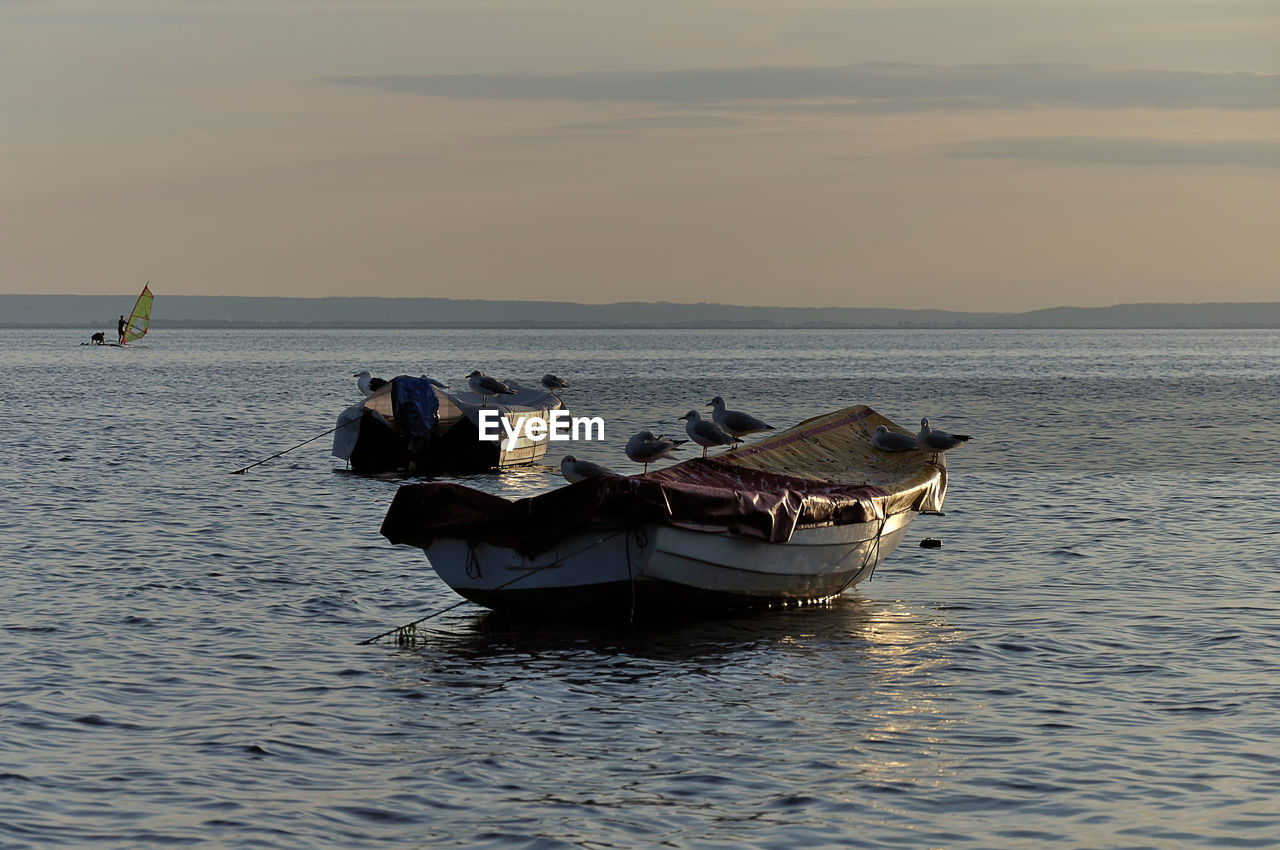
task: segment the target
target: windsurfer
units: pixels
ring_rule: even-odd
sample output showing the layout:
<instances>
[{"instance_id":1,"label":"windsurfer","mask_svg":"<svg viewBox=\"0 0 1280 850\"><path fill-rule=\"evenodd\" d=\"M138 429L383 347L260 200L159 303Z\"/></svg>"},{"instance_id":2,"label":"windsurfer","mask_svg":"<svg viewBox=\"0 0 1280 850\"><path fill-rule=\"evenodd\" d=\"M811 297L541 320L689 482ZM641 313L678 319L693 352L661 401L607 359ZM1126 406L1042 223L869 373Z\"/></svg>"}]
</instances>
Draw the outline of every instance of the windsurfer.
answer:
<instances>
[{"instance_id":1,"label":"windsurfer","mask_svg":"<svg viewBox=\"0 0 1280 850\"><path fill-rule=\"evenodd\" d=\"M118 340L121 345L125 344L125 336L128 325L124 316L125 315L121 315L118 322Z\"/></svg>"}]
</instances>

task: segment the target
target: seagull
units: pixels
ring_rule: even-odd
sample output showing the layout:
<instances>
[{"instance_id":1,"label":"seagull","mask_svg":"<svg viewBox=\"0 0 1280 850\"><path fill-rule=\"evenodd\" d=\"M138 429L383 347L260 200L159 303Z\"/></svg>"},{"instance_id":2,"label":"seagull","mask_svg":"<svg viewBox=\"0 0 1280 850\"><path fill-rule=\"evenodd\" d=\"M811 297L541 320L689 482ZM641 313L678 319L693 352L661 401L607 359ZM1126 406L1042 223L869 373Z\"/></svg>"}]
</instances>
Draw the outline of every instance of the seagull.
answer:
<instances>
[{"instance_id":1,"label":"seagull","mask_svg":"<svg viewBox=\"0 0 1280 850\"><path fill-rule=\"evenodd\" d=\"M576 483L588 479L608 475L617 475L613 471L603 466L590 461L576 459L573 455L566 455L561 459L560 468L563 476L569 483Z\"/></svg>"},{"instance_id":2,"label":"seagull","mask_svg":"<svg viewBox=\"0 0 1280 850\"><path fill-rule=\"evenodd\" d=\"M630 460L644 464L644 470L647 474L648 465L661 459L673 457L672 453L687 440L674 440L664 437L655 437L652 431L642 430L630 438L625 447L625 453Z\"/></svg>"},{"instance_id":3,"label":"seagull","mask_svg":"<svg viewBox=\"0 0 1280 850\"><path fill-rule=\"evenodd\" d=\"M870 439L874 448L886 452L904 452L914 450L918 448L916 437L912 435L889 431L886 425L879 425Z\"/></svg>"},{"instance_id":4,"label":"seagull","mask_svg":"<svg viewBox=\"0 0 1280 850\"><path fill-rule=\"evenodd\" d=\"M357 379L358 387L364 396L368 397L372 395L380 388L388 383L386 380L372 376L368 369L352 375Z\"/></svg>"},{"instance_id":5,"label":"seagull","mask_svg":"<svg viewBox=\"0 0 1280 850\"><path fill-rule=\"evenodd\" d=\"M729 433L723 428L712 420L703 420L697 410L691 410L679 419L686 420L686 432L692 440L703 447L703 457L705 458L710 447L728 445L741 442L740 438Z\"/></svg>"},{"instance_id":6,"label":"seagull","mask_svg":"<svg viewBox=\"0 0 1280 850\"><path fill-rule=\"evenodd\" d=\"M565 380L552 374L548 373L543 375L540 381L541 386L551 393L560 390L568 388L570 384Z\"/></svg>"},{"instance_id":7,"label":"seagull","mask_svg":"<svg viewBox=\"0 0 1280 850\"><path fill-rule=\"evenodd\" d=\"M482 397L482 403L486 403L489 396L516 394L506 383L485 374L479 370L475 370L468 375L468 384L471 390Z\"/></svg>"},{"instance_id":8,"label":"seagull","mask_svg":"<svg viewBox=\"0 0 1280 850\"><path fill-rule=\"evenodd\" d=\"M933 462L937 461L940 454L954 448L971 439L968 435L953 434L943 431L932 429L928 418L921 418L921 428L916 437L918 447L933 452Z\"/></svg>"},{"instance_id":9,"label":"seagull","mask_svg":"<svg viewBox=\"0 0 1280 850\"><path fill-rule=\"evenodd\" d=\"M743 412L726 410L723 397L717 396L708 403L713 407L712 420L731 436L740 437L769 430L776 430L774 427L751 415Z\"/></svg>"}]
</instances>

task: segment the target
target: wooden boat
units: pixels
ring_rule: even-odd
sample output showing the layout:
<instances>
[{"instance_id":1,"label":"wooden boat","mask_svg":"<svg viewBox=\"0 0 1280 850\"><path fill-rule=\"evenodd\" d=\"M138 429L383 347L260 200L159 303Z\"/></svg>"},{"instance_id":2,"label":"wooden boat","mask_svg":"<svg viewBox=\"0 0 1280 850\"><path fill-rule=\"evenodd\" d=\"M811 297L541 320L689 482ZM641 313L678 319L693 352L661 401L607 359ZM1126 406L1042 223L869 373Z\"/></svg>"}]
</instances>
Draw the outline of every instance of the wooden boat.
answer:
<instances>
[{"instance_id":1,"label":"wooden boat","mask_svg":"<svg viewBox=\"0 0 1280 850\"><path fill-rule=\"evenodd\" d=\"M531 439L522 432L515 440L479 440L479 423L481 411L495 411L514 428L520 429L525 417L535 416L544 419L564 405L556 395L539 389L518 387L515 395L502 397L505 403L490 402L473 392L451 393L425 377L396 376L367 398L341 412L334 434L332 455L348 460L352 471L374 474L392 472L420 473L451 472L476 472L532 463L542 458L547 448L547 439Z\"/></svg>"},{"instance_id":2,"label":"wooden boat","mask_svg":"<svg viewBox=\"0 0 1280 850\"><path fill-rule=\"evenodd\" d=\"M855 406L814 418L748 446L641 475L597 477L515 502L454 483L432 483L401 486L380 529L392 543L422 547L437 574L461 596L496 610L537 615L649 617L690 610L743 608L827 600L864 580L898 547L917 513L941 510L947 483L945 464L920 451L887 454L872 448L870 436L879 424L902 430L866 406Z\"/></svg>"}]
</instances>

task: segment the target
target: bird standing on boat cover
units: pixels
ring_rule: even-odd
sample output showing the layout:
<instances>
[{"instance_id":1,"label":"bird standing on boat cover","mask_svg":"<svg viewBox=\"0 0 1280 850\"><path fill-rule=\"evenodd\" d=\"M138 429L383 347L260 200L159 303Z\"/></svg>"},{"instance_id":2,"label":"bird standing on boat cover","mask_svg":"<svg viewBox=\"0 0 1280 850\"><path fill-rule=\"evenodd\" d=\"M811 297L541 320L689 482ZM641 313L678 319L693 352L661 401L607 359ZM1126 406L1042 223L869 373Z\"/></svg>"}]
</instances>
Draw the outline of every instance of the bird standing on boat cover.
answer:
<instances>
[{"instance_id":1,"label":"bird standing on boat cover","mask_svg":"<svg viewBox=\"0 0 1280 850\"><path fill-rule=\"evenodd\" d=\"M553 374L548 373L543 375L540 381L541 386L550 392L554 393L569 387L569 383L565 380Z\"/></svg>"},{"instance_id":2,"label":"bird standing on boat cover","mask_svg":"<svg viewBox=\"0 0 1280 850\"><path fill-rule=\"evenodd\" d=\"M871 438L873 447L883 452L903 452L916 450L919 446L915 436L891 431L884 424L877 426Z\"/></svg>"},{"instance_id":3,"label":"bird standing on boat cover","mask_svg":"<svg viewBox=\"0 0 1280 850\"><path fill-rule=\"evenodd\" d=\"M618 474L608 468L590 461L576 459L573 455L566 455L561 459L560 468L563 476L568 482L573 483L601 476Z\"/></svg>"},{"instance_id":4,"label":"bird standing on boat cover","mask_svg":"<svg viewBox=\"0 0 1280 850\"><path fill-rule=\"evenodd\" d=\"M702 419L698 411L691 410L679 419L686 420L686 432L692 440L704 448L702 457L706 457L708 449L715 446L731 445L741 441L739 437L732 435L714 421Z\"/></svg>"},{"instance_id":5,"label":"bird standing on boat cover","mask_svg":"<svg viewBox=\"0 0 1280 850\"><path fill-rule=\"evenodd\" d=\"M919 448L933 452L933 461L936 463L941 453L957 447L972 438L968 435L961 435L933 429L928 418L921 418L921 429L915 437Z\"/></svg>"},{"instance_id":6,"label":"bird standing on boat cover","mask_svg":"<svg viewBox=\"0 0 1280 850\"><path fill-rule=\"evenodd\" d=\"M352 375L357 379L358 388L364 396L368 397L372 395L379 389L388 383L386 380L372 376L369 370L365 370Z\"/></svg>"},{"instance_id":7,"label":"bird standing on boat cover","mask_svg":"<svg viewBox=\"0 0 1280 850\"><path fill-rule=\"evenodd\" d=\"M486 403L489 396L506 395L512 395L517 394L506 383L485 374L479 370L475 370L468 375L468 384L471 390L482 397L482 403Z\"/></svg>"},{"instance_id":8,"label":"bird standing on boat cover","mask_svg":"<svg viewBox=\"0 0 1280 850\"><path fill-rule=\"evenodd\" d=\"M713 407L712 420L731 436L738 437L744 437L751 434L776 429L763 421L749 414L738 411L726 410L724 398L716 396L708 404Z\"/></svg>"},{"instance_id":9,"label":"bird standing on boat cover","mask_svg":"<svg viewBox=\"0 0 1280 850\"><path fill-rule=\"evenodd\" d=\"M644 464L644 472L647 472L648 465L664 458L673 458L672 452L676 451L687 440L674 440L664 437L656 437L650 430L642 430L630 438L624 450L628 458L633 461Z\"/></svg>"}]
</instances>

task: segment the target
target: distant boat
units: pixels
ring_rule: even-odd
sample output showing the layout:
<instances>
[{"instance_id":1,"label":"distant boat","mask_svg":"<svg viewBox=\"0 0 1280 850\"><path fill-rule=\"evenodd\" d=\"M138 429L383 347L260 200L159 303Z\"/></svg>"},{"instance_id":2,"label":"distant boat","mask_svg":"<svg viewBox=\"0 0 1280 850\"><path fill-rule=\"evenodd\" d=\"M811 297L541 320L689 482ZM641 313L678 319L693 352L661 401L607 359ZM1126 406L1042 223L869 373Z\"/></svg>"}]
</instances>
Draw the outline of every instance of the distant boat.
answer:
<instances>
[{"instance_id":1,"label":"distant boat","mask_svg":"<svg viewBox=\"0 0 1280 850\"><path fill-rule=\"evenodd\" d=\"M595 477L515 502L449 481L400 486L380 530L392 543L421 547L440 578L462 597L500 611L547 616L604 617L662 616L665 612L744 608L828 600L863 580L902 542L915 515L941 509L948 481L944 462L931 463L926 452L884 453L871 445L875 425L897 426L866 406L854 406L806 421L752 445L641 475Z\"/></svg>"},{"instance_id":2,"label":"distant boat","mask_svg":"<svg viewBox=\"0 0 1280 850\"><path fill-rule=\"evenodd\" d=\"M149 282L143 289L135 303L126 328L124 339L125 343L135 342L147 335L154 296L149 288Z\"/></svg>"},{"instance_id":3,"label":"distant boat","mask_svg":"<svg viewBox=\"0 0 1280 850\"><path fill-rule=\"evenodd\" d=\"M151 302L155 300L155 296L151 292L151 283L149 279L142 289L142 293L138 295L138 300L133 302L133 311L129 316L129 323L124 326L124 343L115 342L105 343L116 348L128 343L135 342L147 336L147 330L151 325ZM92 342L82 342L82 347L92 343L103 344L98 334L93 334Z\"/></svg>"}]
</instances>

